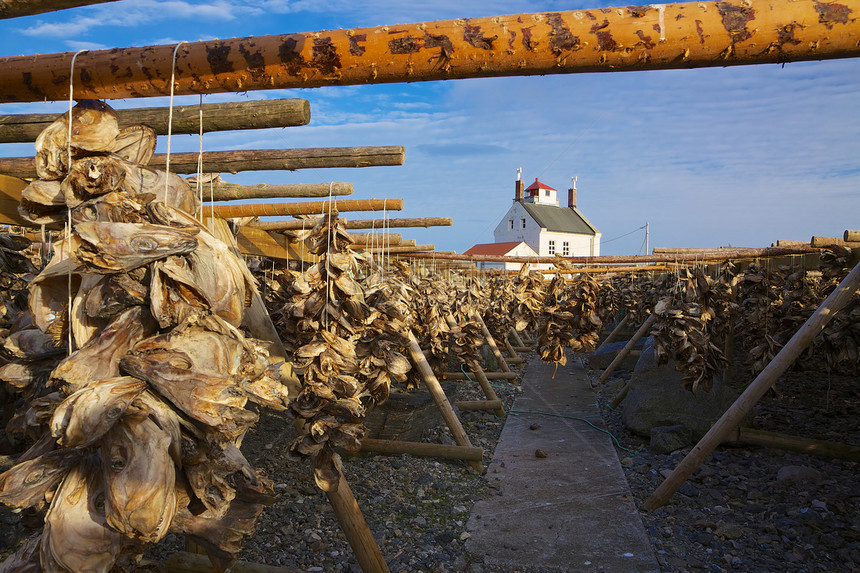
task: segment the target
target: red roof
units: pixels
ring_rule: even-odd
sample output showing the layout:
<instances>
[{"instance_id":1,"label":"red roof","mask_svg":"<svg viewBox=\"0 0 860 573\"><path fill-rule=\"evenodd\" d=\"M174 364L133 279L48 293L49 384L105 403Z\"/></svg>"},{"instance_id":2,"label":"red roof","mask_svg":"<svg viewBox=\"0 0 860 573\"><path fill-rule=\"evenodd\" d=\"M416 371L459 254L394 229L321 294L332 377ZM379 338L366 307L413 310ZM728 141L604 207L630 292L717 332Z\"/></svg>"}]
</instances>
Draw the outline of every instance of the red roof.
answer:
<instances>
[{"instance_id":1,"label":"red roof","mask_svg":"<svg viewBox=\"0 0 860 573\"><path fill-rule=\"evenodd\" d=\"M555 191L555 189L541 182L536 178L534 183L529 186L525 191L530 191L542 189L546 189Z\"/></svg>"},{"instance_id":2,"label":"red roof","mask_svg":"<svg viewBox=\"0 0 860 573\"><path fill-rule=\"evenodd\" d=\"M521 241L516 241L514 242L508 242L485 244L479 244L475 245L463 253L465 255L489 255L504 256L521 243Z\"/></svg>"}]
</instances>

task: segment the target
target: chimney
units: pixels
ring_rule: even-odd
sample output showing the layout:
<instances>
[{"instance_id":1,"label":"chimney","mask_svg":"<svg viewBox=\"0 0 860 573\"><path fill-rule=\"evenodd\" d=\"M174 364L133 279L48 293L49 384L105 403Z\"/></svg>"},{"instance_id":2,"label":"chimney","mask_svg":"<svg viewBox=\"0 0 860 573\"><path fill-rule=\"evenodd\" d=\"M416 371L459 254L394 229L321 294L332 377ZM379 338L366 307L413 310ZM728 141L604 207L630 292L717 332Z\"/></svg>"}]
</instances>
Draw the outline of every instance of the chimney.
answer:
<instances>
[{"instance_id":1,"label":"chimney","mask_svg":"<svg viewBox=\"0 0 860 573\"><path fill-rule=\"evenodd\" d=\"M522 168L517 168L517 179L515 182L515 195L514 202L522 202L524 198L524 183L521 178L521 174Z\"/></svg>"},{"instance_id":2,"label":"chimney","mask_svg":"<svg viewBox=\"0 0 860 573\"><path fill-rule=\"evenodd\" d=\"M575 208L577 201L576 177L572 177L572 187L568 191L568 208Z\"/></svg>"}]
</instances>

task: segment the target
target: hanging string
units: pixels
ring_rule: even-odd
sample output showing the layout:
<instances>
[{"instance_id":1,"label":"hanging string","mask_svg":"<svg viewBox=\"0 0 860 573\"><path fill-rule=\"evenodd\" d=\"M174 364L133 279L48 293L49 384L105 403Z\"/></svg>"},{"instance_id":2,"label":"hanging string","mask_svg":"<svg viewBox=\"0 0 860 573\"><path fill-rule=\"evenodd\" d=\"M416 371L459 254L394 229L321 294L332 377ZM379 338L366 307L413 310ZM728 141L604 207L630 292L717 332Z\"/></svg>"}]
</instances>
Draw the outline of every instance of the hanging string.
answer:
<instances>
[{"instance_id":1,"label":"hanging string","mask_svg":"<svg viewBox=\"0 0 860 573\"><path fill-rule=\"evenodd\" d=\"M168 118L167 148L165 172L169 176L165 176L164 204L168 204L169 177L170 169L171 138L172 134L172 125L174 100L175 67L178 49L183 44L188 43L185 41L180 41L175 47L173 52L171 72L170 85L169 113Z\"/></svg>"},{"instance_id":2,"label":"hanging string","mask_svg":"<svg viewBox=\"0 0 860 573\"><path fill-rule=\"evenodd\" d=\"M326 238L326 257L325 261L326 281L326 305L323 314L324 328L328 331L328 308L330 301L331 282L330 263L330 258L331 238L333 230L331 226L332 206L332 197L331 195L332 185L330 185L330 190L328 202L328 216ZM326 216L324 210L322 216Z\"/></svg>"},{"instance_id":3,"label":"hanging string","mask_svg":"<svg viewBox=\"0 0 860 573\"><path fill-rule=\"evenodd\" d=\"M197 173L197 188L198 198L201 206L202 207L203 199L203 184L202 180L203 174L203 94L199 94L199 147ZM203 211L201 207L200 220L202 224L204 218Z\"/></svg>"},{"instance_id":4,"label":"hanging string","mask_svg":"<svg viewBox=\"0 0 860 573\"><path fill-rule=\"evenodd\" d=\"M71 260L72 256L71 243L71 232L72 228L71 207L67 207L67 221L65 227L66 244L68 249L67 257L68 261L67 284L67 335L68 355L70 356L73 350L72 307L72 267ZM79 55L89 51L85 49L77 52L73 55L70 66L69 87L69 103L68 122L67 145L67 169L71 171L72 161L72 120L74 101L73 95L74 87L74 69L76 60Z\"/></svg>"}]
</instances>

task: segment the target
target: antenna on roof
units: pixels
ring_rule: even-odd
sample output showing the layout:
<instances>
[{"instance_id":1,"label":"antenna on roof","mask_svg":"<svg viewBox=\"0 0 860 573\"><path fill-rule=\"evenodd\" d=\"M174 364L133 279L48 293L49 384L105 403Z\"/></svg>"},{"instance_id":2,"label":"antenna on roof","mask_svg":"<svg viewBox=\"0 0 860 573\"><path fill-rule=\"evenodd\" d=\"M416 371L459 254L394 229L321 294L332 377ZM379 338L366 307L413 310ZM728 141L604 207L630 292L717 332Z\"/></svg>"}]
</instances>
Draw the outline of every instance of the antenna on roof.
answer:
<instances>
[{"instance_id":1,"label":"antenna on roof","mask_svg":"<svg viewBox=\"0 0 860 573\"><path fill-rule=\"evenodd\" d=\"M518 167L517 170L517 181L521 180L522 167Z\"/></svg>"},{"instance_id":2,"label":"antenna on roof","mask_svg":"<svg viewBox=\"0 0 860 573\"><path fill-rule=\"evenodd\" d=\"M576 188L577 176L573 176L572 178L571 176L572 185L572 189L575 190L576 190Z\"/></svg>"}]
</instances>

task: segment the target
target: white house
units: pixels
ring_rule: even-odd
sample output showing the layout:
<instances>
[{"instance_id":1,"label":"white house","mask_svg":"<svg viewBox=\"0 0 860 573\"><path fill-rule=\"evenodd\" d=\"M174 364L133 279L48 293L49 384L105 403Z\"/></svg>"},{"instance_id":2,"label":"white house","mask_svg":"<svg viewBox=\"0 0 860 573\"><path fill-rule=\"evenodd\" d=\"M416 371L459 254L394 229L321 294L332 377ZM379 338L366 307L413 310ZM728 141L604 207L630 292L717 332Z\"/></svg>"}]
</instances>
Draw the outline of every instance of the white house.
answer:
<instances>
[{"instance_id":1,"label":"white house","mask_svg":"<svg viewBox=\"0 0 860 573\"><path fill-rule=\"evenodd\" d=\"M572 185L567 194L567 206L561 207L559 202L557 190L541 182L537 179L526 189L518 171L513 204L494 231L495 244L524 243L539 256L559 256L563 257L582 256L599 256L601 232L580 212L576 205L577 200L576 179L572 179ZM549 268L553 265L542 264L533 268Z\"/></svg>"},{"instance_id":2,"label":"white house","mask_svg":"<svg viewBox=\"0 0 860 573\"><path fill-rule=\"evenodd\" d=\"M475 245L462 254L466 255L518 256L536 257L537 253L523 241L512 241L499 243L479 244ZM494 269L519 270L522 264L518 263L507 263L487 261L478 261L475 266L480 269Z\"/></svg>"}]
</instances>

